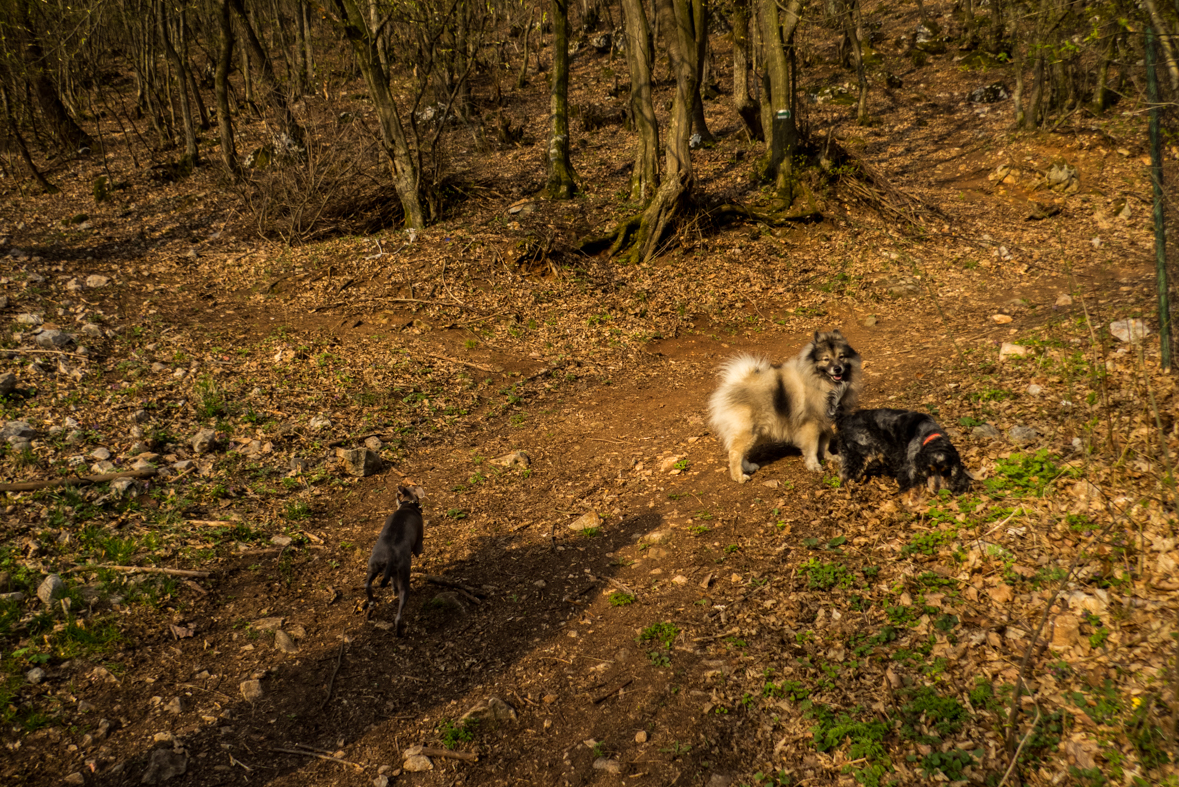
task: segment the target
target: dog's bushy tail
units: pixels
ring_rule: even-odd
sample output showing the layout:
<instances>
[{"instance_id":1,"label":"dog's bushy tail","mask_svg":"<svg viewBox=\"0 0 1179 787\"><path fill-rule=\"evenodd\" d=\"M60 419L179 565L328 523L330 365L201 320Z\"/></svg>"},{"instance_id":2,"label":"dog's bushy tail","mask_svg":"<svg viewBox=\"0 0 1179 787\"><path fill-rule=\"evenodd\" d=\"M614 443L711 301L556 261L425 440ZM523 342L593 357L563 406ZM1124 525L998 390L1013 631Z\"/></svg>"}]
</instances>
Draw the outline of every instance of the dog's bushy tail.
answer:
<instances>
[{"instance_id":1,"label":"dog's bushy tail","mask_svg":"<svg viewBox=\"0 0 1179 787\"><path fill-rule=\"evenodd\" d=\"M727 360L719 368L718 373L721 379L721 388L734 384L752 374L761 373L769 370L773 364L765 357L742 353Z\"/></svg>"}]
</instances>

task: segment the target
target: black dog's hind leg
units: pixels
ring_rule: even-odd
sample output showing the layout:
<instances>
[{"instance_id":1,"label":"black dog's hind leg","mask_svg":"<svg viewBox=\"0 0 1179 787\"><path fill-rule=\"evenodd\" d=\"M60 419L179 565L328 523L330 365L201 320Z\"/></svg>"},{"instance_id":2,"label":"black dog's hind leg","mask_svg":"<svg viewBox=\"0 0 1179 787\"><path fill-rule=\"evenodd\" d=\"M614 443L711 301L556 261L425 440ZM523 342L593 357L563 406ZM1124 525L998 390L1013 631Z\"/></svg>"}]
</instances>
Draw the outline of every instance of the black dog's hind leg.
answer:
<instances>
[{"instance_id":1,"label":"black dog's hind leg","mask_svg":"<svg viewBox=\"0 0 1179 787\"><path fill-rule=\"evenodd\" d=\"M375 599L372 588L373 581L381 571L380 567L370 567L366 580L365 588L367 599L366 612L366 616L371 614L371 610L375 604Z\"/></svg>"},{"instance_id":2,"label":"black dog's hind leg","mask_svg":"<svg viewBox=\"0 0 1179 787\"><path fill-rule=\"evenodd\" d=\"M862 480L865 462L865 458L863 454L853 448L845 442L840 453L841 461L840 473L841 483L845 484L850 481L857 481Z\"/></svg>"},{"instance_id":3,"label":"black dog's hind leg","mask_svg":"<svg viewBox=\"0 0 1179 787\"><path fill-rule=\"evenodd\" d=\"M407 559L406 564L398 570L396 580L396 588L399 602L397 614L394 628L395 636L400 637L403 612L409 594L410 578L410 567Z\"/></svg>"}]
</instances>

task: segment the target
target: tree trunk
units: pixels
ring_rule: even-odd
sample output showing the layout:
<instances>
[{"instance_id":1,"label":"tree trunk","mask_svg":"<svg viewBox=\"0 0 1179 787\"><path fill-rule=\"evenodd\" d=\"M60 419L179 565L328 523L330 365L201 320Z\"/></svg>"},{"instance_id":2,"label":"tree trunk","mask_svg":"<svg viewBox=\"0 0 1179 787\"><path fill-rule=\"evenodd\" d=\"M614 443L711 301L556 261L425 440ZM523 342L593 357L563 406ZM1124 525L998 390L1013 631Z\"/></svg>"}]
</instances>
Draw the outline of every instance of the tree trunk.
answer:
<instances>
[{"instance_id":1,"label":"tree trunk","mask_svg":"<svg viewBox=\"0 0 1179 787\"><path fill-rule=\"evenodd\" d=\"M165 0L156 0L156 18L165 55L175 72L181 118L181 124L185 142L185 154L182 160L188 167L197 167L200 161L193 116L187 89L186 70L182 59L172 43L168 27L168 21L165 8Z\"/></svg>"},{"instance_id":2,"label":"tree trunk","mask_svg":"<svg viewBox=\"0 0 1179 787\"><path fill-rule=\"evenodd\" d=\"M521 67L517 77L516 84L517 90L523 90L527 83L527 75L530 56L529 47L530 34L533 26L531 14L526 23L523 36L523 55Z\"/></svg>"},{"instance_id":3,"label":"tree trunk","mask_svg":"<svg viewBox=\"0 0 1179 787\"><path fill-rule=\"evenodd\" d=\"M242 23L245 34L245 42L250 54L250 58L257 67L258 74L267 93L268 101L277 114L280 128L293 142L297 148L304 149L306 144L306 135L291 110L285 94L276 77L271 61L263 48L246 11L243 0L230 0Z\"/></svg>"},{"instance_id":4,"label":"tree trunk","mask_svg":"<svg viewBox=\"0 0 1179 787\"><path fill-rule=\"evenodd\" d=\"M664 181L642 217L636 235L632 259L648 261L655 255L665 234L672 226L691 198L694 185L694 175L690 154L689 142L693 99L697 92L696 73L691 55L696 43L691 0L655 0L660 26L664 33L671 67L676 79L676 89L665 147Z\"/></svg>"},{"instance_id":5,"label":"tree trunk","mask_svg":"<svg viewBox=\"0 0 1179 787\"><path fill-rule=\"evenodd\" d=\"M241 61L240 68L242 75L244 98L245 103L251 107L251 109L256 109L251 65L250 46L243 46L240 48L241 54ZM249 28L249 23L243 16L240 23L245 31Z\"/></svg>"},{"instance_id":6,"label":"tree trunk","mask_svg":"<svg viewBox=\"0 0 1179 787\"><path fill-rule=\"evenodd\" d=\"M27 0L17 0L14 4L23 45L24 63L35 93L38 106L59 141L73 152L92 145L93 139L72 117L62 101L57 86L50 77L45 66L47 59L30 16Z\"/></svg>"},{"instance_id":7,"label":"tree trunk","mask_svg":"<svg viewBox=\"0 0 1179 787\"><path fill-rule=\"evenodd\" d=\"M177 27L180 41L180 52L188 85L192 91L193 99L196 105L201 129L206 130L211 126L209 116L200 93L199 88L188 59L187 31L188 27L186 12L182 6L179 11Z\"/></svg>"},{"instance_id":8,"label":"tree trunk","mask_svg":"<svg viewBox=\"0 0 1179 787\"><path fill-rule=\"evenodd\" d=\"M13 117L7 91L0 82L0 100L6 122L23 160L33 177L41 187L45 193L54 194L59 193L60 189L50 183L35 165L22 136Z\"/></svg>"},{"instance_id":9,"label":"tree trunk","mask_svg":"<svg viewBox=\"0 0 1179 787\"><path fill-rule=\"evenodd\" d=\"M749 26L749 0L736 0L732 14L734 71L733 76L733 97L735 109L744 123L751 138L764 141L764 131L760 116L760 102L751 98L749 89L750 53Z\"/></svg>"},{"instance_id":10,"label":"tree trunk","mask_svg":"<svg viewBox=\"0 0 1179 787\"><path fill-rule=\"evenodd\" d=\"M548 182L545 190L550 199L568 199L573 197L576 189L573 169L570 159L570 150L567 95L569 67L568 48L568 0L552 0L553 46L553 72L551 76L550 111L551 130L548 153Z\"/></svg>"},{"instance_id":11,"label":"tree trunk","mask_svg":"<svg viewBox=\"0 0 1179 787\"><path fill-rule=\"evenodd\" d=\"M869 121L867 106L868 86L863 59L863 33L862 26L859 22L859 0L843 0L843 7L841 11L841 17L845 38L849 43L852 65L857 75L858 89L857 124L866 125Z\"/></svg>"},{"instance_id":12,"label":"tree trunk","mask_svg":"<svg viewBox=\"0 0 1179 787\"><path fill-rule=\"evenodd\" d=\"M304 49L304 56L303 60L307 78L309 86L314 77L315 69L313 53L313 42L311 26L310 3L306 2L300 2L300 19L299 23L303 31Z\"/></svg>"},{"instance_id":13,"label":"tree trunk","mask_svg":"<svg viewBox=\"0 0 1179 787\"><path fill-rule=\"evenodd\" d=\"M425 228L425 216L422 206L419 168L408 143L395 102L390 91L388 75L381 66L375 40L367 27L364 11L356 0L329 0L345 35L351 44L377 113L383 147L390 161L392 179L403 209L405 225L415 229Z\"/></svg>"},{"instance_id":14,"label":"tree trunk","mask_svg":"<svg viewBox=\"0 0 1179 787\"><path fill-rule=\"evenodd\" d=\"M692 130L700 136L703 143L715 143L715 138L707 127L703 107L701 91L703 86L702 82L707 55L708 38L707 27L709 11L708 0L691 0L694 41L690 53L695 74L695 92L692 105Z\"/></svg>"},{"instance_id":15,"label":"tree trunk","mask_svg":"<svg viewBox=\"0 0 1179 787\"><path fill-rule=\"evenodd\" d=\"M1108 79L1109 69L1116 52L1119 28L1113 21L1105 26L1105 34L1108 38L1108 43L1099 63L1094 90L1092 106L1093 111L1098 114L1102 113L1109 105L1109 94Z\"/></svg>"},{"instance_id":16,"label":"tree trunk","mask_svg":"<svg viewBox=\"0 0 1179 787\"><path fill-rule=\"evenodd\" d=\"M305 47L304 10L305 4L304 0L295 0L293 9L294 15L294 43L293 52L294 70L293 86L296 95L303 95L308 92L309 84L305 53Z\"/></svg>"},{"instance_id":17,"label":"tree trunk","mask_svg":"<svg viewBox=\"0 0 1179 787\"><path fill-rule=\"evenodd\" d=\"M644 9L642 0L621 0L624 16L626 40L625 53L631 78L630 111L638 136L636 159L631 179L630 201L646 203L658 185L658 125L654 109L651 91L653 48L650 28Z\"/></svg>"},{"instance_id":18,"label":"tree trunk","mask_svg":"<svg viewBox=\"0 0 1179 787\"><path fill-rule=\"evenodd\" d=\"M767 146L762 165L766 178L772 180L774 192L789 201L793 199L793 160L797 137L797 121L792 110L793 101L791 69L786 53L786 46L790 44L798 24L802 0L790 0L783 12L786 19L780 20L777 0L759 0L759 17L763 46L763 56L769 83L767 97L771 126L768 132L778 125L777 133L767 133Z\"/></svg>"},{"instance_id":19,"label":"tree trunk","mask_svg":"<svg viewBox=\"0 0 1179 787\"><path fill-rule=\"evenodd\" d=\"M236 178L240 176L240 166L238 161L229 104L229 74L232 64L232 52L234 45L234 38L230 4L230 0L220 0L219 7L220 15L219 19L221 37L214 80L214 89L222 160L227 170Z\"/></svg>"},{"instance_id":20,"label":"tree trunk","mask_svg":"<svg viewBox=\"0 0 1179 787\"><path fill-rule=\"evenodd\" d=\"M1158 34L1159 42L1162 50L1163 58L1171 83L1172 91L1179 92L1179 62L1176 55L1175 46L1171 41L1176 31L1173 25L1168 25L1158 9L1156 0L1143 0L1144 5Z\"/></svg>"}]
</instances>

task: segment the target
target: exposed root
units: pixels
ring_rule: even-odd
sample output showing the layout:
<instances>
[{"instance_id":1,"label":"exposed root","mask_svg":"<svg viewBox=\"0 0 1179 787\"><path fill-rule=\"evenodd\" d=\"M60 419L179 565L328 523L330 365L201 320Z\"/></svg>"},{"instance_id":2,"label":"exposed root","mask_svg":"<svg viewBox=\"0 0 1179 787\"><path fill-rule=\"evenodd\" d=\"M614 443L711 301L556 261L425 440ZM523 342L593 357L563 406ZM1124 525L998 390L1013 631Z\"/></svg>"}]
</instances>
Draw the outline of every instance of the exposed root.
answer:
<instances>
[{"instance_id":1,"label":"exposed root","mask_svg":"<svg viewBox=\"0 0 1179 787\"><path fill-rule=\"evenodd\" d=\"M902 229L919 232L924 232L923 220L934 217L946 220L946 216L941 210L894 186L887 178L861 158L844 148L834 138L826 142L828 158L834 166L843 168L838 182L850 195L888 221L897 221Z\"/></svg>"}]
</instances>

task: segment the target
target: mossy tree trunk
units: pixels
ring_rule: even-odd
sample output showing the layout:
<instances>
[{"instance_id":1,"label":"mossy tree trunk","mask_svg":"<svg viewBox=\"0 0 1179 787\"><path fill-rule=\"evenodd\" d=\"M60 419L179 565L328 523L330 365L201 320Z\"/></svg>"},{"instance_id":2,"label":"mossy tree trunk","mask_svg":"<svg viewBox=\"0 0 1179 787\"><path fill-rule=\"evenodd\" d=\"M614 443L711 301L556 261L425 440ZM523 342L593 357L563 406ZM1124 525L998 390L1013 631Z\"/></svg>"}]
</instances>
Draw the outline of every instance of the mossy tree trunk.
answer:
<instances>
[{"instance_id":1,"label":"mossy tree trunk","mask_svg":"<svg viewBox=\"0 0 1179 787\"><path fill-rule=\"evenodd\" d=\"M375 38L368 26L365 11L356 0L330 0L331 7L348 40L351 44L377 114L383 148L389 158L393 183L403 209L405 225L419 230L425 226L425 214L422 207L421 188L418 163L409 146L398 110L391 94L389 75L382 66Z\"/></svg>"},{"instance_id":2,"label":"mossy tree trunk","mask_svg":"<svg viewBox=\"0 0 1179 787\"><path fill-rule=\"evenodd\" d=\"M220 0L218 7L219 15L220 39L214 81L214 92L222 159L225 166L235 179L239 177L241 171L237 154L230 111L229 96L229 75L232 65L232 54L235 43L230 4L229 0Z\"/></svg>"},{"instance_id":3,"label":"mossy tree trunk","mask_svg":"<svg viewBox=\"0 0 1179 787\"><path fill-rule=\"evenodd\" d=\"M856 73L858 86L857 123L864 126L869 122L868 105L868 86L864 61L864 34L858 0L844 0L840 15L845 37L848 43L851 56L852 66Z\"/></svg>"},{"instance_id":4,"label":"mossy tree trunk","mask_svg":"<svg viewBox=\"0 0 1179 787\"><path fill-rule=\"evenodd\" d=\"M625 52L631 79L630 106L631 114L638 136L635 165L632 173L630 199L637 202L647 203L658 184L658 125L653 104L651 86L653 54L653 45L650 27L644 8L642 0L621 0L625 21L626 44Z\"/></svg>"},{"instance_id":5,"label":"mossy tree trunk","mask_svg":"<svg viewBox=\"0 0 1179 787\"><path fill-rule=\"evenodd\" d=\"M665 145L665 161L662 184L640 219L632 252L632 260L647 260L655 255L664 236L673 226L691 198L694 182L694 176L689 147L693 101L697 91L696 72L691 54L695 46L695 34L691 0L654 0L667 46L671 68L676 80L676 88Z\"/></svg>"},{"instance_id":6,"label":"mossy tree trunk","mask_svg":"<svg viewBox=\"0 0 1179 787\"><path fill-rule=\"evenodd\" d=\"M692 131L700 135L702 143L715 143L715 138L707 127L704 112L701 92L704 69L708 54L708 35L707 28L709 11L708 0L691 0L691 7L693 27L693 45L689 51L695 75L695 87L692 106Z\"/></svg>"},{"instance_id":7,"label":"mossy tree trunk","mask_svg":"<svg viewBox=\"0 0 1179 787\"><path fill-rule=\"evenodd\" d=\"M797 136L797 122L794 111L793 81L787 47L793 46L793 37L800 18L802 0L790 0L780 15L777 0L759 0L758 12L763 46L763 56L769 87L767 96L769 107L768 116L771 124L781 124L777 147L771 129L767 129L765 154L761 166L766 179L773 182L776 194L790 202L793 196L793 159Z\"/></svg>"},{"instance_id":8,"label":"mossy tree trunk","mask_svg":"<svg viewBox=\"0 0 1179 787\"><path fill-rule=\"evenodd\" d=\"M761 110L760 102L751 97L749 88L750 58L751 48L749 36L750 0L735 0L731 18L733 43L733 96L734 106L752 139L764 140L764 131L760 116Z\"/></svg>"},{"instance_id":9,"label":"mossy tree trunk","mask_svg":"<svg viewBox=\"0 0 1179 787\"><path fill-rule=\"evenodd\" d=\"M306 147L306 135L291 110L284 90L278 81L272 63L255 30L250 16L245 7L243 0L231 0L234 11L238 14L243 28L245 49L257 72L267 96L267 100L277 115L280 129L300 148ZM243 76L249 85L249 74Z\"/></svg>"},{"instance_id":10,"label":"mossy tree trunk","mask_svg":"<svg viewBox=\"0 0 1179 787\"><path fill-rule=\"evenodd\" d=\"M199 166L200 160L192 109L188 93L188 72L184 62L171 39L165 5L165 0L156 0L156 17L165 56L174 69L178 92L182 131L185 142L184 164L189 167Z\"/></svg>"},{"instance_id":11,"label":"mossy tree trunk","mask_svg":"<svg viewBox=\"0 0 1179 787\"><path fill-rule=\"evenodd\" d=\"M553 71L551 77L550 106L550 120L551 126L548 153L548 178L546 193L550 199L568 199L573 197L576 191L574 173L569 154L568 80L569 70L568 41L568 0L552 0L553 48Z\"/></svg>"}]
</instances>

